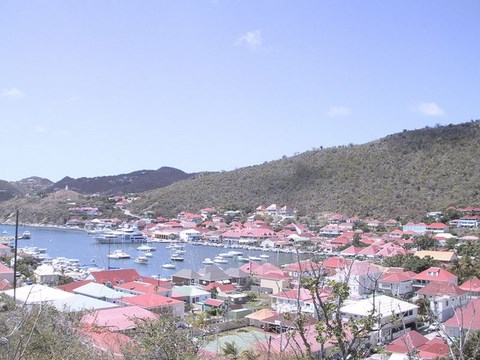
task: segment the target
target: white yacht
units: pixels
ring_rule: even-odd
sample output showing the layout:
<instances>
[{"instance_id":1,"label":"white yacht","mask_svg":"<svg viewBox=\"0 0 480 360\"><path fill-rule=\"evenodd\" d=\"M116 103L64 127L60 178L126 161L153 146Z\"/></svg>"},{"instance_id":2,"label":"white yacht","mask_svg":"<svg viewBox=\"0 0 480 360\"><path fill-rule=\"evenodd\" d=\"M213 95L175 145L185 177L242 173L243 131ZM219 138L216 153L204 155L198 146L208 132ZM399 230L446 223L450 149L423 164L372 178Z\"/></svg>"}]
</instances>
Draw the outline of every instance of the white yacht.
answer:
<instances>
[{"instance_id":1,"label":"white yacht","mask_svg":"<svg viewBox=\"0 0 480 360\"><path fill-rule=\"evenodd\" d=\"M210 265L214 264L214 261L210 258L206 257L208 258L205 258L202 262L202 264Z\"/></svg>"},{"instance_id":2,"label":"white yacht","mask_svg":"<svg viewBox=\"0 0 480 360\"><path fill-rule=\"evenodd\" d=\"M140 264L148 264L149 262L148 258L145 256L138 256L134 261L135 263Z\"/></svg>"},{"instance_id":3,"label":"white yacht","mask_svg":"<svg viewBox=\"0 0 480 360\"><path fill-rule=\"evenodd\" d=\"M224 264L228 263L228 260L220 256L218 256L214 258L213 262L218 263Z\"/></svg>"},{"instance_id":4,"label":"white yacht","mask_svg":"<svg viewBox=\"0 0 480 360\"><path fill-rule=\"evenodd\" d=\"M156 251L156 247L151 245L143 244L138 247L137 248L138 251L145 251L149 252Z\"/></svg>"},{"instance_id":5,"label":"white yacht","mask_svg":"<svg viewBox=\"0 0 480 360\"><path fill-rule=\"evenodd\" d=\"M176 265L173 263L166 263L161 266L164 268L171 269L175 269Z\"/></svg>"},{"instance_id":6,"label":"white yacht","mask_svg":"<svg viewBox=\"0 0 480 360\"><path fill-rule=\"evenodd\" d=\"M130 255L122 250L120 249L116 249L118 250L115 250L107 256L110 259L126 259L130 258Z\"/></svg>"},{"instance_id":7,"label":"white yacht","mask_svg":"<svg viewBox=\"0 0 480 360\"><path fill-rule=\"evenodd\" d=\"M98 243L107 244L111 244L134 243L146 243L148 238L148 237L139 231L131 228L126 228L124 229L115 230L107 232L100 236L95 236L94 238Z\"/></svg>"}]
</instances>

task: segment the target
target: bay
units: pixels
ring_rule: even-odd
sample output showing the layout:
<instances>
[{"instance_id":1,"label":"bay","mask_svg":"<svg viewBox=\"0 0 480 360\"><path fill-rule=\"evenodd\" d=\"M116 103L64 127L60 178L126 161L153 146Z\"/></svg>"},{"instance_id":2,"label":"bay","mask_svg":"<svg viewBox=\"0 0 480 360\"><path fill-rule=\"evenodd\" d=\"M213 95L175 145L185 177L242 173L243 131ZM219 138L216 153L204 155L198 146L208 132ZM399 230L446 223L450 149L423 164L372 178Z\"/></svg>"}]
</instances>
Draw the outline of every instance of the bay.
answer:
<instances>
[{"instance_id":1,"label":"bay","mask_svg":"<svg viewBox=\"0 0 480 360\"><path fill-rule=\"evenodd\" d=\"M95 266L102 269L113 268L135 268L139 274L146 276L159 276L163 278L169 278L173 274L181 269L186 268L197 271L206 265L201 263L207 257L212 259L220 253L228 251L226 248L207 245L194 245L189 243L185 244L184 261L175 262L177 268L173 269L162 268L162 264L171 263L170 257L171 252L167 247L170 243L148 243L156 248L148 264L138 264L134 262L136 257L145 253L137 250L138 244L99 244L84 231L80 230L49 227L27 226L21 225L18 232L19 236L27 229L31 234L31 238L27 240L18 239L18 248L31 247L46 248L48 258L62 257L78 259L83 266L90 267ZM265 253L270 257L258 263L269 262L278 266L296 261L298 255L290 253L280 253L256 250L236 249L243 252L243 256L258 256ZM116 249L122 249L130 255L131 259L108 259L107 255ZM237 268L244 264L232 258L226 258L228 264L217 264L220 268L225 269L233 267ZM15 236L15 227L11 225L0 225L0 233Z\"/></svg>"}]
</instances>

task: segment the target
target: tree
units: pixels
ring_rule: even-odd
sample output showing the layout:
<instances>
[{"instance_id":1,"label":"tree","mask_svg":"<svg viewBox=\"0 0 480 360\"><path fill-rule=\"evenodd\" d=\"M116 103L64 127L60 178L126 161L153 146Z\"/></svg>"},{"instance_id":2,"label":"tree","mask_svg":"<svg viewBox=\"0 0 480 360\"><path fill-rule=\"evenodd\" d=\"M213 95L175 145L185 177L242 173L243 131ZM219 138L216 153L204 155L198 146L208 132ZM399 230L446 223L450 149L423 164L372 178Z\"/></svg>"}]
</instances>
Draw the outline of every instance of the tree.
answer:
<instances>
[{"instance_id":1,"label":"tree","mask_svg":"<svg viewBox=\"0 0 480 360\"><path fill-rule=\"evenodd\" d=\"M156 320L138 320L136 329L132 334L133 344L123 349L124 360L131 360L147 359L155 360L192 360L197 358L197 352L205 338L198 334L194 334L191 328L179 326L178 320L170 313L166 312Z\"/></svg>"},{"instance_id":2,"label":"tree","mask_svg":"<svg viewBox=\"0 0 480 360\"><path fill-rule=\"evenodd\" d=\"M223 345L221 347L221 353L223 356L227 356L231 358L232 359L238 359L240 354L240 350L239 349L235 342L234 341L232 342L227 342Z\"/></svg>"},{"instance_id":3,"label":"tree","mask_svg":"<svg viewBox=\"0 0 480 360\"><path fill-rule=\"evenodd\" d=\"M38 360L65 359L108 359L112 355L94 348L88 338L80 330L80 314L60 312L50 305L44 304L38 304L26 306L16 306L11 299L1 296L0 301L8 304L0 313L0 359L11 360Z\"/></svg>"}]
</instances>

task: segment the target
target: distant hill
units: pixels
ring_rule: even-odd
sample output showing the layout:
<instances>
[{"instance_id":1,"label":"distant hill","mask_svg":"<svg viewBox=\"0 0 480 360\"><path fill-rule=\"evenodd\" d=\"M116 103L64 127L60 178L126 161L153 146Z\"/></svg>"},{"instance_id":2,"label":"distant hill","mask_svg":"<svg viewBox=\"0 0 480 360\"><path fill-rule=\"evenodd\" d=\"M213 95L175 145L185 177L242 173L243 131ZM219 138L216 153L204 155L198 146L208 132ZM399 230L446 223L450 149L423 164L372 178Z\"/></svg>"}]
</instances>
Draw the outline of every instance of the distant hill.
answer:
<instances>
[{"instance_id":1,"label":"distant hill","mask_svg":"<svg viewBox=\"0 0 480 360\"><path fill-rule=\"evenodd\" d=\"M452 204L467 206L480 204L480 120L467 123L402 132L362 145L353 145L314 150L262 164L219 173L199 174L189 179L175 183L165 188L149 191L142 195L142 200L134 203L134 211L150 210L162 215L172 215L182 210L196 211L205 207L215 207L251 210L261 204L289 204L299 209L300 213L313 216L326 212L341 212L351 215L386 218L399 216L404 219L419 219L425 211L445 208Z\"/></svg>"},{"instance_id":2,"label":"distant hill","mask_svg":"<svg viewBox=\"0 0 480 360\"><path fill-rule=\"evenodd\" d=\"M103 176L91 178L84 177L76 179L66 177L59 181L51 185L44 190L47 192L51 192L67 188L82 194L91 194L112 195L128 193L138 193L167 186L175 182L186 179L193 176L178 169L167 167L162 167L156 170L141 170L126 174L110 176Z\"/></svg>"},{"instance_id":3,"label":"distant hill","mask_svg":"<svg viewBox=\"0 0 480 360\"><path fill-rule=\"evenodd\" d=\"M139 171L124 175L76 179L66 178L48 187L40 196L18 197L0 203L0 222L11 221L15 208L20 206L27 219L23 222L54 223L62 224L69 216L67 209L74 202L80 206L96 206L105 211L105 217L116 212L105 196L90 197L84 194L108 195L118 193L140 193L140 199L131 204L131 213L138 214L149 210L158 215L169 216L175 215L180 211L197 211L206 207L252 211L260 204L288 204L298 209L301 215L315 218L319 215L334 212L384 219L399 217L403 220L419 220L428 211L443 209L451 205L464 206L480 206L480 120L467 123L406 131L361 145L353 145L311 150L298 155L226 172L186 174L179 170L170 168ZM0 191L11 196L20 195L21 191L11 183L0 180Z\"/></svg>"}]
</instances>

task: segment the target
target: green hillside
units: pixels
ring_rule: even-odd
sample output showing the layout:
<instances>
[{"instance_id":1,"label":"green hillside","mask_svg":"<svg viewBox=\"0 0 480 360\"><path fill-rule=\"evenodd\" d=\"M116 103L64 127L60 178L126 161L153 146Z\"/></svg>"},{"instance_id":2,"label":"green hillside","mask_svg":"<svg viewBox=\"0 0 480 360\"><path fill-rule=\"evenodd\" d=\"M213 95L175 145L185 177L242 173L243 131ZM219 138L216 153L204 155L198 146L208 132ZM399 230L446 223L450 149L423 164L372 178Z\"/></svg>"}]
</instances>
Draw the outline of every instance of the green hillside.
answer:
<instances>
[{"instance_id":1,"label":"green hillside","mask_svg":"<svg viewBox=\"0 0 480 360\"><path fill-rule=\"evenodd\" d=\"M374 216L385 218L399 216L404 219L413 219L421 217L425 211L444 208L452 204L467 206L480 203L480 120L467 123L402 132L365 144L312 150L292 157L286 157L260 165L242 168L234 171L200 174L167 187L144 193L140 202L136 202L134 211L151 210L158 214L172 215L182 210L197 211L204 207L236 208L250 210L260 204L289 204L299 209L300 213L312 215L328 212L343 212L351 215Z\"/></svg>"}]
</instances>

